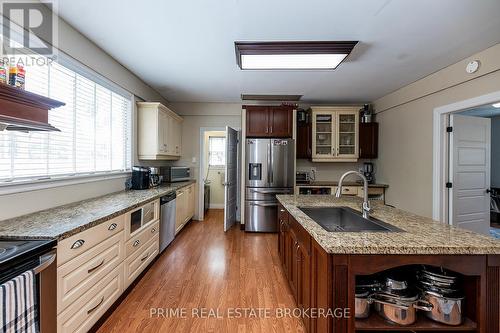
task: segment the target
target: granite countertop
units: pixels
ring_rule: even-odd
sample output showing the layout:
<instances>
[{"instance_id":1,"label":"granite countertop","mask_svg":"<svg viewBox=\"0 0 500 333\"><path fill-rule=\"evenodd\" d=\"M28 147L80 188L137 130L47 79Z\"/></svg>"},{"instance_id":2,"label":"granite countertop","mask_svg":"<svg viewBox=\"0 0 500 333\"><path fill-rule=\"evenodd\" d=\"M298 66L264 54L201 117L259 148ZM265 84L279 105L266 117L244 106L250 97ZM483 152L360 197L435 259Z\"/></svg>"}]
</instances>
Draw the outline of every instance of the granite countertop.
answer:
<instances>
[{"instance_id":1,"label":"granite countertop","mask_svg":"<svg viewBox=\"0 0 500 333\"><path fill-rule=\"evenodd\" d=\"M338 181L312 181L308 183L297 183L296 186L338 186ZM349 181L345 181L344 183L343 181L343 186L363 186L362 182ZM367 185L372 188L387 188L390 186L386 184L382 184L374 183L372 184Z\"/></svg>"},{"instance_id":2,"label":"granite countertop","mask_svg":"<svg viewBox=\"0 0 500 333\"><path fill-rule=\"evenodd\" d=\"M151 201L155 200L168 193L195 183L195 180L176 183L164 184L157 187L145 190L130 190L122 191L53 208L2 221L0 221L0 237L12 239L54 239L61 240L84 230L100 224Z\"/></svg>"},{"instance_id":3,"label":"granite countertop","mask_svg":"<svg viewBox=\"0 0 500 333\"><path fill-rule=\"evenodd\" d=\"M325 207L346 206L360 211L362 202L361 198L349 197L336 198L330 195L278 195L278 200L288 211L305 229L326 252L333 254L500 254L500 241L488 236L482 235L442 223L397 209L386 206L379 202L373 201L370 215L382 221L402 229L404 232L328 232L304 213L297 207Z\"/></svg>"}]
</instances>

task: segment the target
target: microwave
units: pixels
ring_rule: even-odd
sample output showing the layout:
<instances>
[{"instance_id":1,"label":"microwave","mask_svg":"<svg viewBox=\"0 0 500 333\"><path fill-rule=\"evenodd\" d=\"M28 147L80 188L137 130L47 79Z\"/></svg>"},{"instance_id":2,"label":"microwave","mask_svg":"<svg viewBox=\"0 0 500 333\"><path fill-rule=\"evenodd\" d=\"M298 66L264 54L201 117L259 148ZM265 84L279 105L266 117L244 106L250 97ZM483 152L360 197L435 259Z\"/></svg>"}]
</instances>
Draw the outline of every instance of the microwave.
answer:
<instances>
[{"instance_id":1,"label":"microwave","mask_svg":"<svg viewBox=\"0 0 500 333\"><path fill-rule=\"evenodd\" d=\"M163 167L161 171L163 182L177 182L191 180L190 169L189 167L177 166L173 166L171 167Z\"/></svg>"}]
</instances>

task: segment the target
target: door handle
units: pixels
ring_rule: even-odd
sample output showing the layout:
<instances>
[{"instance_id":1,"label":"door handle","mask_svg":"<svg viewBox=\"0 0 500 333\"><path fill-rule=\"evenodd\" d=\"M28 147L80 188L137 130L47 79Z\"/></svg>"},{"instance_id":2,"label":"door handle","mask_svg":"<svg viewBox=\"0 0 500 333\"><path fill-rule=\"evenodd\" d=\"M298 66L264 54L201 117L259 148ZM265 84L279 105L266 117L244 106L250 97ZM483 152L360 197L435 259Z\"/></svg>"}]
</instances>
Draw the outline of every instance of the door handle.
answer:
<instances>
[{"instance_id":1,"label":"door handle","mask_svg":"<svg viewBox=\"0 0 500 333\"><path fill-rule=\"evenodd\" d=\"M99 264L89 269L88 270L89 275L91 273L100 267L104 264L105 260L103 259Z\"/></svg>"},{"instance_id":2,"label":"door handle","mask_svg":"<svg viewBox=\"0 0 500 333\"><path fill-rule=\"evenodd\" d=\"M85 241L81 239L78 239L80 240L75 241L71 247L71 249L75 249L79 248L84 245Z\"/></svg>"},{"instance_id":3,"label":"door handle","mask_svg":"<svg viewBox=\"0 0 500 333\"><path fill-rule=\"evenodd\" d=\"M104 300L104 296L102 296L101 299L97 305L87 311L87 315L88 315L94 311L102 304Z\"/></svg>"},{"instance_id":4,"label":"door handle","mask_svg":"<svg viewBox=\"0 0 500 333\"><path fill-rule=\"evenodd\" d=\"M272 141L271 139L270 150L270 166L269 170L270 172L270 176L269 183L273 183L274 182L273 165L273 159L272 146Z\"/></svg>"},{"instance_id":5,"label":"door handle","mask_svg":"<svg viewBox=\"0 0 500 333\"><path fill-rule=\"evenodd\" d=\"M42 256L40 265L39 265L33 269L34 273L37 274L41 273L44 270L48 267L54 262L56 258L56 254L53 252L51 252L46 255Z\"/></svg>"},{"instance_id":6,"label":"door handle","mask_svg":"<svg viewBox=\"0 0 500 333\"><path fill-rule=\"evenodd\" d=\"M486 189L486 193L488 194L491 193L491 189Z\"/></svg>"}]
</instances>

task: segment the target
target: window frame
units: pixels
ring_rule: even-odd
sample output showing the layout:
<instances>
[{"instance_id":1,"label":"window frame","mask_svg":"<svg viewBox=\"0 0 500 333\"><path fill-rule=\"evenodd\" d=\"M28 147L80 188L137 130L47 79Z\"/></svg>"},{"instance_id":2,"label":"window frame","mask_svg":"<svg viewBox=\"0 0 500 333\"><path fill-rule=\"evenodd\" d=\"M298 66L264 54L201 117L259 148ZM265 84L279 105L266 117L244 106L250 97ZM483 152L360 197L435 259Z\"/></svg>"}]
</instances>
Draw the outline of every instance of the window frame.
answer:
<instances>
[{"instance_id":1,"label":"window frame","mask_svg":"<svg viewBox=\"0 0 500 333\"><path fill-rule=\"evenodd\" d=\"M112 81L103 76L84 64L57 49L57 63L95 83L121 96L129 101L127 121L127 143L126 150L129 152L128 157L130 164L126 170L114 171L99 171L69 175L56 175L47 177L42 174L38 180L36 177L0 182L0 195L5 195L52 188L64 186L81 184L121 178L125 179L131 175L131 167L134 162L134 151L135 153L134 140L133 119L135 112L134 104L135 102L135 95Z\"/></svg>"},{"instance_id":2,"label":"window frame","mask_svg":"<svg viewBox=\"0 0 500 333\"><path fill-rule=\"evenodd\" d=\"M210 151L211 153L210 147L211 149L210 141L212 138L219 139L223 139L225 144L226 137L224 136L220 136L214 135L216 136L209 136L208 139L208 152L207 150L208 158L208 164L211 169L224 169L226 165L226 161L224 161L224 164L211 164L210 161ZM225 152L225 146L223 150L224 154L224 159L226 159Z\"/></svg>"}]
</instances>

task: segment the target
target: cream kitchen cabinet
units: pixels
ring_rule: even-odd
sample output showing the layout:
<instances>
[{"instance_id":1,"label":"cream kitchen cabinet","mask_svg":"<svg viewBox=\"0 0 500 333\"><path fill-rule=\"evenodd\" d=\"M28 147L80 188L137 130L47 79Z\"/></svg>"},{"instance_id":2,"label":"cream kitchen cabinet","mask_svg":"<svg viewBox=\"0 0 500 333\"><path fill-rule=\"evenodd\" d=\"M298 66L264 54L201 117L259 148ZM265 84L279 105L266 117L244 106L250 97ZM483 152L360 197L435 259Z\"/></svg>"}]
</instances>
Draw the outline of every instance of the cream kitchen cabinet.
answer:
<instances>
[{"instance_id":1,"label":"cream kitchen cabinet","mask_svg":"<svg viewBox=\"0 0 500 333\"><path fill-rule=\"evenodd\" d=\"M176 202L176 229L175 234L179 233L186 223L194 216L195 204L195 186L196 185L192 184L187 187L177 190L176 195L177 195Z\"/></svg>"},{"instance_id":2,"label":"cream kitchen cabinet","mask_svg":"<svg viewBox=\"0 0 500 333\"><path fill-rule=\"evenodd\" d=\"M57 319L58 333L67 332L87 332L119 297L132 282L137 278L159 253L159 200L154 200L117 217L64 239L58 243L57 254Z\"/></svg>"},{"instance_id":3,"label":"cream kitchen cabinet","mask_svg":"<svg viewBox=\"0 0 500 333\"><path fill-rule=\"evenodd\" d=\"M312 107L312 158L313 162L357 162L359 155L359 106L320 106L318 107Z\"/></svg>"},{"instance_id":4,"label":"cream kitchen cabinet","mask_svg":"<svg viewBox=\"0 0 500 333\"><path fill-rule=\"evenodd\" d=\"M138 153L139 159L148 160L174 160L180 158L182 150L181 144L182 126L182 118L160 103L144 102L137 102L138 142Z\"/></svg>"}]
</instances>

